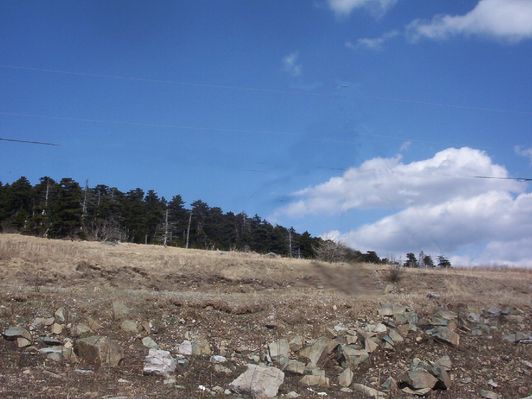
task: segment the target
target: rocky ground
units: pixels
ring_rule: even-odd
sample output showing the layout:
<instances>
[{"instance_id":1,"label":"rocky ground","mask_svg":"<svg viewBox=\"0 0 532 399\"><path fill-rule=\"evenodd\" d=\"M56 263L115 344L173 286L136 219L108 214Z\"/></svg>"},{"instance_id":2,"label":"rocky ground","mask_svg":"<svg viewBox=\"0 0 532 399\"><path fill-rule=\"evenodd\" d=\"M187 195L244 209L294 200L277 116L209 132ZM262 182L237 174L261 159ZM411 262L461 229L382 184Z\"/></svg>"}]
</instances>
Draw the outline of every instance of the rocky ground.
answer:
<instances>
[{"instance_id":1,"label":"rocky ground","mask_svg":"<svg viewBox=\"0 0 532 399\"><path fill-rule=\"evenodd\" d=\"M250 397L309 398L327 397L338 398L526 398L532 394L531 273L525 270L489 271L404 271L397 282L389 282L389 269L367 265L331 265L250 254L195 251L124 244L115 245L44 240L12 235L0 235L0 333L0 398L137 398L160 397L193 398L246 398Z\"/></svg>"}]
</instances>

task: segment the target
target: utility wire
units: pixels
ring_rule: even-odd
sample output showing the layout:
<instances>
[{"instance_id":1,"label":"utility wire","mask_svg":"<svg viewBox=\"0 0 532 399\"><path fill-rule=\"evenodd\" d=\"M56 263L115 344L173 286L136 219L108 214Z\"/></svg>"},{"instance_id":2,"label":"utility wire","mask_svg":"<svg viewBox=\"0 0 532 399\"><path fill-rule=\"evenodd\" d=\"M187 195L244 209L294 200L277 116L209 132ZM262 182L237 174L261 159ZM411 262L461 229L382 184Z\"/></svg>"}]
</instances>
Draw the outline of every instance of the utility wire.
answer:
<instances>
[{"instance_id":1,"label":"utility wire","mask_svg":"<svg viewBox=\"0 0 532 399\"><path fill-rule=\"evenodd\" d=\"M280 89L265 88L249 86L214 84L206 83L178 81L172 80L156 79L123 75L104 74L41 68L15 65L0 64L0 69L48 73L59 74L82 77L108 79L142 82L203 88L208 88L254 92L258 92L284 94L294 94L323 97L340 97L337 93L333 94L319 93L300 88ZM423 105L466 110L489 112L512 113L528 115L532 115L532 110L523 110L499 108L442 103L414 99L379 96L371 96L355 94L357 98L368 100ZM342 84L339 89L350 88Z\"/></svg>"},{"instance_id":2,"label":"utility wire","mask_svg":"<svg viewBox=\"0 0 532 399\"><path fill-rule=\"evenodd\" d=\"M0 141L14 142L19 143L34 144L38 145L55 146L60 146L57 144L48 142L34 141L17 139L5 138L0 137Z\"/></svg>"},{"instance_id":3,"label":"utility wire","mask_svg":"<svg viewBox=\"0 0 532 399\"><path fill-rule=\"evenodd\" d=\"M485 176L472 176L473 178L482 179L490 179L509 180L513 180L523 182L532 181L532 178L516 177L505 177Z\"/></svg>"}]
</instances>

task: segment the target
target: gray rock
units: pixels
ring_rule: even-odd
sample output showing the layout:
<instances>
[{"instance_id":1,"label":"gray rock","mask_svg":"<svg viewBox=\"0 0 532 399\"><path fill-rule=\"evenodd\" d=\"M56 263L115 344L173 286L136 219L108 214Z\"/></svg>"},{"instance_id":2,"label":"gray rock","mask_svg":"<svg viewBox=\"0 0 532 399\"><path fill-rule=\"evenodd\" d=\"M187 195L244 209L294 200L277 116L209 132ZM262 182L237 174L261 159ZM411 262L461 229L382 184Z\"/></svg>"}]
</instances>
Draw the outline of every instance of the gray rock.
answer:
<instances>
[{"instance_id":1,"label":"gray rock","mask_svg":"<svg viewBox=\"0 0 532 399\"><path fill-rule=\"evenodd\" d=\"M30 346L32 343L31 341L27 339L22 337L18 337L16 340L17 342L17 346L18 348L22 348Z\"/></svg>"},{"instance_id":2,"label":"gray rock","mask_svg":"<svg viewBox=\"0 0 532 399\"><path fill-rule=\"evenodd\" d=\"M188 355L186 356L192 355L192 345L191 341L187 340L185 340L180 344L178 345L177 352L182 355Z\"/></svg>"},{"instance_id":3,"label":"gray rock","mask_svg":"<svg viewBox=\"0 0 532 399\"><path fill-rule=\"evenodd\" d=\"M29 341L32 341L32 337L29 331L24 328L20 327L12 326L4 330L3 335L5 339L10 340L14 340L18 338L24 338Z\"/></svg>"},{"instance_id":4,"label":"gray rock","mask_svg":"<svg viewBox=\"0 0 532 399\"><path fill-rule=\"evenodd\" d=\"M193 341L192 344L192 355L199 356L209 356L213 353L212 352L209 342L205 339L204 338L200 338L198 339Z\"/></svg>"},{"instance_id":5,"label":"gray rock","mask_svg":"<svg viewBox=\"0 0 532 399\"><path fill-rule=\"evenodd\" d=\"M378 345L372 338L368 337L367 336L364 340L365 350L369 353L371 353L378 349L379 346Z\"/></svg>"},{"instance_id":6,"label":"gray rock","mask_svg":"<svg viewBox=\"0 0 532 399\"><path fill-rule=\"evenodd\" d=\"M397 387L397 383L394 378L390 376L381 384L381 387L384 391L389 392L396 388Z\"/></svg>"},{"instance_id":7,"label":"gray rock","mask_svg":"<svg viewBox=\"0 0 532 399\"><path fill-rule=\"evenodd\" d=\"M316 365L324 352L331 346L334 341L328 338L324 337L320 337L311 345L304 348L300 351L300 356L304 357L310 360L312 364Z\"/></svg>"},{"instance_id":8,"label":"gray rock","mask_svg":"<svg viewBox=\"0 0 532 399\"><path fill-rule=\"evenodd\" d=\"M159 349L159 347L158 345L151 337L147 336L142 339L142 345L150 349Z\"/></svg>"},{"instance_id":9,"label":"gray rock","mask_svg":"<svg viewBox=\"0 0 532 399\"><path fill-rule=\"evenodd\" d=\"M121 347L113 340L105 336L92 336L76 340L74 347L75 354L81 359L88 363L98 365L96 366L109 365L112 367L118 366L124 356Z\"/></svg>"},{"instance_id":10,"label":"gray rock","mask_svg":"<svg viewBox=\"0 0 532 399\"><path fill-rule=\"evenodd\" d=\"M300 336L294 336L289 342L289 347L291 351L296 352L300 350L303 346L304 342L303 343L303 338Z\"/></svg>"},{"instance_id":11,"label":"gray rock","mask_svg":"<svg viewBox=\"0 0 532 399\"><path fill-rule=\"evenodd\" d=\"M66 321L66 313L64 307L60 307L59 310L58 308L54 314L56 322L61 323L65 323Z\"/></svg>"},{"instance_id":12,"label":"gray rock","mask_svg":"<svg viewBox=\"0 0 532 399\"><path fill-rule=\"evenodd\" d=\"M447 371L451 370L452 366L452 362L449 356L445 355L445 356L440 357L435 363Z\"/></svg>"},{"instance_id":13,"label":"gray rock","mask_svg":"<svg viewBox=\"0 0 532 399\"><path fill-rule=\"evenodd\" d=\"M369 358L369 353L365 350L360 350L353 347L349 345L340 345L340 348L338 352L342 365L345 367L349 366L352 370L358 367L358 365L364 362Z\"/></svg>"},{"instance_id":14,"label":"gray rock","mask_svg":"<svg viewBox=\"0 0 532 399\"><path fill-rule=\"evenodd\" d=\"M46 345L51 346L56 346L63 345L63 341L56 338L45 336L43 336L38 338L38 341L41 342Z\"/></svg>"},{"instance_id":15,"label":"gray rock","mask_svg":"<svg viewBox=\"0 0 532 399\"><path fill-rule=\"evenodd\" d=\"M269 344L268 347L269 354L272 360L277 361L281 359L282 358L288 358L289 352L289 344L288 340L284 339L280 339Z\"/></svg>"},{"instance_id":16,"label":"gray rock","mask_svg":"<svg viewBox=\"0 0 532 399\"><path fill-rule=\"evenodd\" d=\"M498 399L501 397L496 393L491 391L485 390L481 390L480 389L479 394L481 397L481 398L490 399Z\"/></svg>"},{"instance_id":17,"label":"gray rock","mask_svg":"<svg viewBox=\"0 0 532 399\"><path fill-rule=\"evenodd\" d=\"M361 393L367 397L375 399L384 399L388 396L386 394L375 389L364 385L356 383L352 385L352 389L356 392L357 392Z\"/></svg>"},{"instance_id":18,"label":"gray rock","mask_svg":"<svg viewBox=\"0 0 532 399\"><path fill-rule=\"evenodd\" d=\"M86 324L84 323L79 323L77 324L71 328L70 332L73 337L79 337L85 335L86 335L92 332L91 328Z\"/></svg>"},{"instance_id":19,"label":"gray rock","mask_svg":"<svg viewBox=\"0 0 532 399\"><path fill-rule=\"evenodd\" d=\"M113 317L115 320L119 320L126 319L129 315L131 311L127 305L124 302L120 301L113 301L112 305Z\"/></svg>"},{"instance_id":20,"label":"gray rock","mask_svg":"<svg viewBox=\"0 0 532 399\"><path fill-rule=\"evenodd\" d=\"M353 373L349 367L348 366L338 377L338 382L340 386L345 387L349 387L349 385L351 385L353 377Z\"/></svg>"},{"instance_id":21,"label":"gray rock","mask_svg":"<svg viewBox=\"0 0 532 399\"><path fill-rule=\"evenodd\" d=\"M54 323L51 328L51 333L55 335L58 335L62 333L64 328L64 324Z\"/></svg>"},{"instance_id":22,"label":"gray rock","mask_svg":"<svg viewBox=\"0 0 532 399\"><path fill-rule=\"evenodd\" d=\"M247 365L247 370L230 383L230 388L234 391L241 394L249 394L254 398L273 398L277 395L279 387L284 381L284 373L279 369L272 367L266 367L250 364Z\"/></svg>"},{"instance_id":23,"label":"gray rock","mask_svg":"<svg viewBox=\"0 0 532 399\"><path fill-rule=\"evenodd\" d=\"M213 363L223 363L227 362L227 358L223 356L219 355L214 355L210 357L210 362Z\"/></svg>"},{"instance_id":24,"label":"gray rock","mask_svg":"<svg viewBox=\"0 0 532 399\"><path fill-rule=\"evenodd\" d=\"M456 347L459 346L460 336L456 333L447 327L440 326L427 331L427 333L433 336L439 340L446 342Z\"/></svg>"},{"instance_id":25,"label":"gray rock","mask_svg":"<svg viewBox=\"0 0 532 399\"><path fill-rule=\"evenodd\" d=\"M299 397L300 396L297 392L293 391L290 392L285 395L285 397L291 399L295 399Z\"/></svg>"},{"instance_id":26,"label":"gray rock","mask_svg":"<svg viewBox=\"0 0 532 399\"><path fill-rule=\"evenodd\" d=\"M135 334L139 332L139 327L137 322L133 320L126 319L121 322L120 328L125 332L131 333L135 333Z\"/></svg>"},{"instance_id":27,"label":"gray rock","mask_svg":"<svg viewBox=\"0 0 532 399\"><path fill-rule=\"evenodd\" d=\"M214 366L214 370L219 373L227 374L228 375L232 374L232 370L227 367L224 366L220 364L215 364Z\"/></svg>"},{"instance_id":28,"label":"gray rock","mask_svg":"<svg viewBox=\"0 0 532 399\"><path fill-rule=\"evenodd\" d=\"M166 376L175 371L177 365L177 361L171 356L170 352L164 350L154 349L150 349L148 354L145 358L143 372L145 374L153 374Z\"/></svg>"},{"instance_id":29,"label":"gray rock","mask_svg":"<svg viewBox=\"0 0 532 399\"><path fill-rule=\"evenodd\" d=\"M299 382L301 385L308 386L310 386L329 387L330 383L328 378L322 375L304 375Z\"/></svg>"},{"instance_id":30,"label":"gray rock","mask_svg":"<svg viewBox=\"0 0 532 399\"><path fill-rule=\"evenodd\" d=\"M393 341L395 343L403 342L404 341L403 337L399 334L397 330L391 328L388 334L388 335Z\"/></svg>"},{"instance_id":31,"label":"gray rock","mask_svg":"<svg viewBox=\"0 0 532 399\"><path fill-rule=\"evenodd\" d=\"M409 371L407 375L408 377L406 381L405 381L409 386L415 390L427 388L431 389L435 386L438 381L439 380L427 371L422 369L418 369Z\"/></svg>"},{"instance_id":32,"label":"gray rock","mask_svg":"<svg viewBox=\"0 0 532 399\"><path fill-rule=\"evenodd\" d=\"M295 374L303 375L306 367L304 363L296 360L289 360L285 369L285 371Z\"/></svg>"}]
</instances>

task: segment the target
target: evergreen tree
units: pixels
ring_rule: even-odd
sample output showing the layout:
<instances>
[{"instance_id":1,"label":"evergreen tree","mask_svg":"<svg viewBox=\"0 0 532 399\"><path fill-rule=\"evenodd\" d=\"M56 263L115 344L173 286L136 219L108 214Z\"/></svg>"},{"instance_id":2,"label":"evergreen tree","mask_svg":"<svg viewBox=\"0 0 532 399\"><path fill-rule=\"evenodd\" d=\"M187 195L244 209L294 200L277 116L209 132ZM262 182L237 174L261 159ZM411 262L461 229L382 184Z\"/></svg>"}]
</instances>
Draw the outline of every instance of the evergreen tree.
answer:
<instances>
[{"instance_id":1,"label":"evergreen tree","mask_svg":"<svg viewBox=\"0 0 532 399\"><path fill-rule=\"evenodd\" d=\"M82 192L79 184L70 178L63 178L58 185L55 199L52 204L51 209L51 218L50 235L53 237L66 237L73 238L79 233L81 226L81 217L82 211L81 204Z\"/></svg>"},{"instance_id":2,"label":"evergreen tree","mask_svg":"<svg viewBox=\"0 0 532 399\"><path fill-rule=\"evenodd\" d=\"M407 253L406 256L407 259L404 264L404 267L418 267L418 263L415 254L410 252L411 253Z\"/></svg>"},{"instance_id":3,"label":"evergreen tree","mask_svg":"<svg viewBox=\"0 0 532 399\"><path fill-rule=\"evenodd\" d=\"M443 268L450 268L451 266L451 262L444 256L438 256L438 267Z\"/></svg>"}]
</instances>

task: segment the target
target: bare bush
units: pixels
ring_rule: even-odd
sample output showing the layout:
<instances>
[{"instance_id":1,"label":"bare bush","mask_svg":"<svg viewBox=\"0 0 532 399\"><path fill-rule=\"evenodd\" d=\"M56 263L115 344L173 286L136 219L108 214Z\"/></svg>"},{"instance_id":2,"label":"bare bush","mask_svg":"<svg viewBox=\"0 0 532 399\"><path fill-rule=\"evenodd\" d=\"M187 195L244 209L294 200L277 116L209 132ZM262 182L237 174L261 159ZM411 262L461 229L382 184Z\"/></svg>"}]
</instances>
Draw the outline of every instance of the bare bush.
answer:
<instances>
[{"instance_id":1,"label":"bare bush","mask_svg":"<svg viewBox=\"0 0 532 399\"><path fill-rule=\"evenodd\" d=\"M401 266L397 265L391 265L390 268L385 276L386 280L392 283L398 283L401 279L402 275L402 271Z\"/></svg>"}]
</instances>

